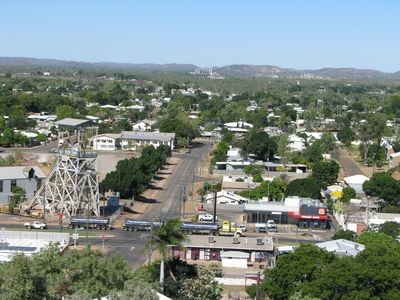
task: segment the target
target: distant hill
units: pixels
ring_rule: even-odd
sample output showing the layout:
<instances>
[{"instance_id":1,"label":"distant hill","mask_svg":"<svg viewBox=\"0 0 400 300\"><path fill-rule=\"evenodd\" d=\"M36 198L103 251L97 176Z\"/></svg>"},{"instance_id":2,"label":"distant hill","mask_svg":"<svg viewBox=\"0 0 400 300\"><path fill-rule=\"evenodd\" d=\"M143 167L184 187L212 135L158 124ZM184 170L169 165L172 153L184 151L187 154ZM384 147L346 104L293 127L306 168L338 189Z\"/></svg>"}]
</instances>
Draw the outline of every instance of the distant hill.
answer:
<instances>
[{"instance_id":1,"label":"distant hill","mask_svg":"<svg viewBox=\"0 0 400 300\"><path fill-rule=\"evenodd\" d=\"M375 70L367 69L345 68L324 68L316 70L300 70L288 68L282 68L270 65L253 65L237 64L212 69L223 76L230 77L298 77L302 76L307 77L339 78L360 79L400 79L400 71L393 73L387 73ZM92 63L50 59L42 59L18 57L0 57L0 67L7 67L30 68L38 67L45 68L70 68L93 69L126 70L149 72L164 72L187 73L192 72L200 67L190 64L176 64L178 63L162 64L144 63L142 64L106 62Z\"/></svg>"},{"instance_id":2,"label":"distant hill","mask_svg":"<svg viewBox=\"0 0 400 300\"><path fill-rule=\"evenodd\" d=\"M173 63L169 64L158 64L146 63L142 64L124 63L103 62L93 63L70 61L51 59L42 59L18 57L0 57L0 67L26 67L71 68L80 68L84 69L89 68L93 69L98 68L104 69L127 70L133 70L153 72L172 72L185 73L190 72L199 67L189 64L177 64Z\"/></svg>"},{"instance_id":3,"label":"distant hill","mask_svg":"<svg viewBox=\"0 0 400 300\"><path fill-rule=\"evenodd\" d=\"M214 70L224 76L243 77L271 77L275 76L284 77L296 77L303 76L307 77L352 78L389 79L400 79L400 71L393 73L385 73L380 71L368 69L342 68L324 68L316 70L300 70L285 68L281 68L276 66L266 65L232 65L214 69Z\"/></svg>"}]
</instances>

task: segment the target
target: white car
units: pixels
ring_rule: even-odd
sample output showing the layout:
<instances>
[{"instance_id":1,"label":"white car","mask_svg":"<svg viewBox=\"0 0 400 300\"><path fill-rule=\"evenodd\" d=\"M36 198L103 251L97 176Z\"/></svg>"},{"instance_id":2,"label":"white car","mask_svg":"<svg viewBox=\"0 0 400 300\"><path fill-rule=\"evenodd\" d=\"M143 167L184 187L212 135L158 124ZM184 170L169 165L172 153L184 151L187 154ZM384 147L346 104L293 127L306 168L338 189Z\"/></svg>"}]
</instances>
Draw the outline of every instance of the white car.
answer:
<instances>
[{"instance_id":1,"label":"white car","mask_svg":"<svg viewBox=\"0 0 400 300\"><path fill-rule=\"evenodd\" d=\"M212 222L214 220L214 216L211 214L203 214L198 216L198 220L201 222ZM218 221L218 217L216 216L215 220Z\"/></svg>"}]
</instances>

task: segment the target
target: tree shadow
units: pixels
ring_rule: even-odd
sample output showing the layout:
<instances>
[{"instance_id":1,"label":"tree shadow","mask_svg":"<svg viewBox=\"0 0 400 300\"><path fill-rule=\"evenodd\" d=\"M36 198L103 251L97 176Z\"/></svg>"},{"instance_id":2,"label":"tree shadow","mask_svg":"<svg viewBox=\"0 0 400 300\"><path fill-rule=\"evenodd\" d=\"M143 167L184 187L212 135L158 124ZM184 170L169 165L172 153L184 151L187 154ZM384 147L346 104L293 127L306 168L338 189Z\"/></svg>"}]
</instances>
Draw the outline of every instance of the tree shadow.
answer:
<instances>
[{"instance_id":1,"label":"tree shadow","mask_svg":"<svg viewBox=\"0 0 400 300\"><path fill-rule=\"evenodd\" d=\"M156 174L161 175L170 175L173 173L171 172L159 172Z\"/></svg>"},{"instance_id":2,"label":"tree shadow","mask_svg":"<svg viewBox=\"0 0 400 300\"><path fill-rule=\"evenodd\" d=\"M160 175L164 175L159 173L158 174L158 175L156 175L153 176L153 180L159 181L165 179L165 177L159 176L157 176Z\"/></svg>"},{"instance_id":3,"label":"tree shadow","mask_svg":"<svg viewBox=\"0 0 400 300\"><path fill-rule=\"evenodd\" d=\"M149 189L158 190L163 190L163 188L161 187L159 187L153 184L149 184L147 188Z\"/></svg>"},{"instance_id":4,"label":"tree shadow","mask_svg":"<svg viewBox=\"0 0 400 300\"><path fill-rule=\"evenodd\" d=\"M137 201L145 203L161 203L158 200L150 198L148 198L142 195L140 195L135 197L135 201Z\"/></svg>"}]
</instances>

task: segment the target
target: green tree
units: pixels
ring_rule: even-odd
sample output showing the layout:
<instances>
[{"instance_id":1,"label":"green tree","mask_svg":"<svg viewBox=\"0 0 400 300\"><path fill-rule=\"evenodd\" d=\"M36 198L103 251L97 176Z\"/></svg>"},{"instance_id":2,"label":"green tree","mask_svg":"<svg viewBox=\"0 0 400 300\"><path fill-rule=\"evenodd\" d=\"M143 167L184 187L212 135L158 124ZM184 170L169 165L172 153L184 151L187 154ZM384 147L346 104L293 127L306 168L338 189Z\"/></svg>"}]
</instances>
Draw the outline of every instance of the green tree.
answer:
<instances>
[{"instance_id":1,"label":"green tree","mask_svg":"<svg viewBox=\"0 0 400 300\"><path fill-rule=\"evenodd\" d=\"M185 300L217 300L222 298L223 286L219 284L214 278L215 274L209 267L205 266L198 266L198 278L192 279L188 279L184 281L181 290L179 291L179 295L180 299Z\"/></svg>"},{"instance_id":2,"label":"green tree","mask_svg":"<svg viewBox=\"0 0 400 300\"><path fill-rule=\"evenodd\" d=\"M56 113L58 121L59 120L66 118L73 118L76 116L76 112L74 108L72 106L68 105L61 105L56 108Z\"/></svg>"},{"instance_id":3,"label":"green tree","mask_svg":"<svg viewBox=\"0 0 400 300\"><path fill-rule=\"evenodd\" d=\"M350 146L352 141L355 139L355 132L349 127L345 127L337 133L338 140L344 144L346 146Z\"/></svg>"},{"instance_id":4,"label":"green tree","mask_svg":"<svg viewBox=\"0 0 400 300\"><path fill-rule=\"evenodd\" d=\"M332 133L328 132L326 132L322 134L321 139L321 149L323 153L329 153L336 149L336 140Z\"/></svg>"},{"instance_id":5,"label":"green tree","mask_svg":"<svg viewBox=\"0 0 400 300\"><path fill-rule=\"evenodd\" d=\"M259 165L251 164L244 167L244 171L246 175L253 176L253 177L258 175L259 176L263 174L265 170L265 167L263 165Z\"/></svg>"},{"instance_id":6,"label":"green tree","mask_svg":"<svg viewBox=\"0 0 400 300\"><path fill-rule=\"evenodd\" d=\"M256 154L257 158L262 160L267 161L271 160L273 156L276 151L276 144L274 139L270 138L266 132L253 129L250 132L246 133L241 143L242 153L246 156L249 154Z\"/></svg>"},{"instance_id":7,"label":"green tree","mask_svg":"<svg viewBox=\"0 0 400 300\"><path fill-rule=\"evenodd\" d=\"M332 237L332 240L343 239L349 240L351 241L355 241L356 237L357 239L357 234L355 232L348 230L339 230L339 231L335 233Z\"/></svg>"},{"instance_id":8,"label":"green tree","mask_svg":"<svg viewBox=\"0 0 400 300\"><path fill-rule=\"evenodd\" d=\"M147 248L153 249L157 249L160 255L160 281L161 291L165 290L164 289L164 263L169 255L168 246L182 247L182 243L187 238L181 227L181 222L177 219L171 219L164 223L153 231L151 240L147 243Z\"/></svg>"},{"instance_id":9,"label":"green tree","mask_svg":"<svg viewBox=\"0 0 400 300\"><path fill-rule=\"evenodd\" d=\"M370 196L375 196L383 199L386 203L386 204L398 206L398 196L400 192L400 186L399 182L392 177L390 173L379 172L374 174L370 179L363 184L363 189L366 194Z\"/></svg>"},{"instance_id":10,"label":"green tree","mask_svg":"<svg viewBox=\"0 0 400 300\"><path fill-rule=\"evenodd\" d=\"M320 270L325 268L327 264L331 263L336 259L335 255L319 248L313 245L303 244L293 252L282 256L277 260L277 264L275 268L267 270L262 285L263 290L273 299L287 299L297 291L299 285L305 282L312 281L316 279Z\"/></svg>"},{"instance_id":11,"label":"green tree","mask_svg":"<svg viewBox=\"0 0 400 300\"><path fill-rule=\"evenodd\" d=\"M16 255L12 260L0 269L0 295L1 299L18 300L22 300L39 299L41 297L35 298L35 286L34 279L31 275L31 262L29 258L23 255Z\"/></svg>"},{"instance_id":12,"label":"green tree","mask_svg":"<svg viewBox=\"0 0 400 300\"><path fill-rule=\"evenodd\" d=\"M7 122L7 126L10 128L25 129L26 127L27 121L26 114L26 110L23 105L17 104L12 107L10 112L9 114L9 118Z\"/></svg>"},{"instance_id":13,"label":"green tree","mask_svg":"<svg viewBox=\"0 0 400 300\"><path fill-rule=\"evenodd\" d=\"M312 172L312 178L313 178L321 183L322 183L323 187L325 188L330 185L336 183L338 175L340 168L337 162L335 161L330 161L326 162L318 162L313 165Z\"/></svg>"},{"instance_id":14,"label":"green tree","mask_svg":"<svg viewBox=\"0 0 400 300\"><path fill-rule=\"evenodd\" d=\"M290 182L287 187L285 191L285 196L291 196L308 197L316 199L320 199L321 197L321 192L322 184L313 178L305 178L303 179L296 179Z\"/></svg>"},{"instance_id":15,"label":"green tree","mask_svg":"<svg viewBox=\"0 0 400 300\"><path fill-rule=\"evenodd\" d=\"M10 197L9 206L9 211L11 214L18 205L26 200L26 192L24 188L17 186L15 186L11 188L12 196Z\"/></svg>"},{"instance_id":16,"label":"green tree","mask_svg":"<svg viewBox=\"0 0 400 300\"><path fill-rule=\"evenodd\" d=\"M271 200L276 201L282 201L284 196L285 184L280 178L273 178L275 179L271 182L269 181L265 181L261 183L261 185L253 189L247 190L240 192L241 196L249 199L256 200L262 199L263 197L267 197Z\"/></svg>"},{"instance_id":17,"label":"green tree","mask_svg":"<svg viewBox=\"0 0 400 300\"><path fill-rule=\"evenodd\" d=\"M344 189L343 187L342 196L339 200L345 203L349 203L352 198L353 200L356 196L356 192L353 187L346 186Z\"/></svg>"},{"instance_id":18,"label":"green tree","mask_svg":"<svg viewBox=\"0 0 400 300\"><path fill-rule=\"evenodd\" d=\"M386 234L390 236L394 239L397 239L400 234L400 223L393 221L389 221L379 225L379 232Z\"/></svg>"},{"instance_id":19,"label":"green tree","mask_svg":"<svg viewBox=\"0 0 400 300\"><path fill-rule=\"evenodd\" d=\"M320 140L315 140L304 152L304 156L309 165L313 165L313 164L321 161L323 152L322 143Z\"/></svg>"}]
</instances>

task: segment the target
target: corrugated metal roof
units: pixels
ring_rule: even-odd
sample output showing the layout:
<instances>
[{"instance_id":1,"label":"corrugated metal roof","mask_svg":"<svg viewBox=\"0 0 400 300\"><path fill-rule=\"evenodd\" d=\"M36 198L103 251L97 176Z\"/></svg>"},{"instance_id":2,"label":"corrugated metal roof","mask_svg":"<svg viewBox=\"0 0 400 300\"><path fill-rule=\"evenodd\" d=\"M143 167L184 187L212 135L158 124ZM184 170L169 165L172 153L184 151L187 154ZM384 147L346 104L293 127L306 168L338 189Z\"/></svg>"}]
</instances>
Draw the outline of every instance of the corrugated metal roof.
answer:
<instances>
[{"instance_id":1,"label":"corrugated metal roof","mask_svg":"<svg viewBox=\"0 0 400 300\"><path fill-rule=\"evenodd\" d=\"M144 140L152 140L163 141L167 142L175 138L175 133L163 133L149 132L129 131L123 131L121 134L121 139L125 139Z\"/></svg>"},{"instance_id":2,"label":"corrugated metal roof","mask_svg":"<svg viewBox=\"0 0 400 300\"><path fill-rule=\"evenodd\" d=\"M89 120L79 119L70 118L66 118L55 122L56 125L65 126L77 127L89 122Z\"/></svg>"},{"instance_id":3,"label":"corrugated metal roof","mask_svg":"<svg viewBox=\"0 0 400 300\"><path fill-rule=\"evenodd\" d=\"M39 167L35 166L14 166L12 167L0 167L0 180L24 179L28 178L29 172L30 169L33 168L35 172L35 176L39 178L46 178L45 174Z\"/></svg>"}]
</instances>

